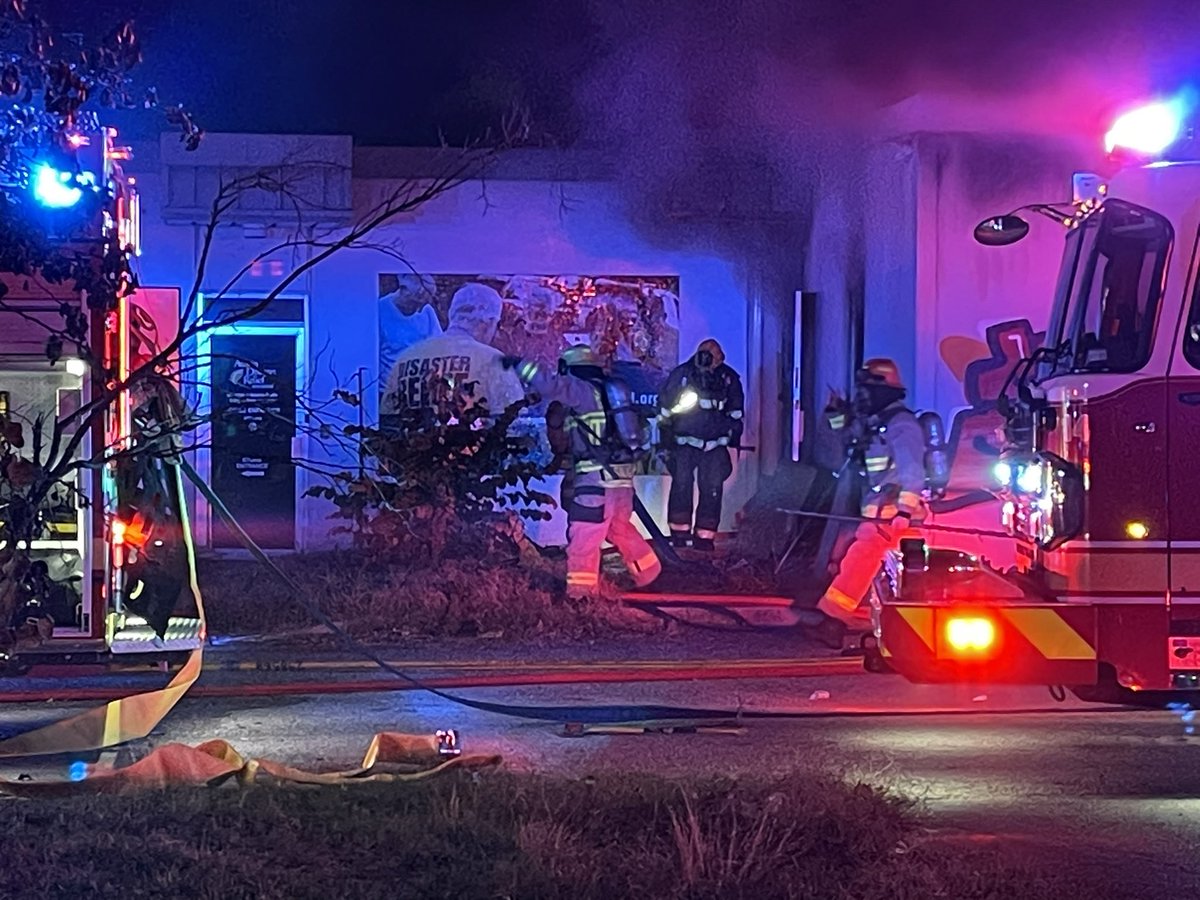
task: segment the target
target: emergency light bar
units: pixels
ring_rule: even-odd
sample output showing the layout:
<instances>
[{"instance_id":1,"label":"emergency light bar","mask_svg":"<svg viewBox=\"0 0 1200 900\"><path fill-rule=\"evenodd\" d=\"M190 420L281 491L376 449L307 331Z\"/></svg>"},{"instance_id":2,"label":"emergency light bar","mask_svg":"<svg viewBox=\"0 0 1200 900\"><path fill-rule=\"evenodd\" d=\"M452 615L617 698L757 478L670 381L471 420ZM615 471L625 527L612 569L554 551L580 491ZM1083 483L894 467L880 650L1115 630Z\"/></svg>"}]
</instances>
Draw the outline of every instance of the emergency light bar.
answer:
<instances>
[{"instance_id":1,"label":"emergency light bar","mask_svg":"<svg viewBox=\"0 0 1200 900\"><path fill-rule=\"evenodd\" d=\"M1105 150L1111 154L1121 151L1147 157L1158 157L1163 154L1182 137L1191 106L1186 94L1181 93L1172 99L1155 101L1130 110L1119 116L1105 136Z\"/></svg>"}]
</instances>

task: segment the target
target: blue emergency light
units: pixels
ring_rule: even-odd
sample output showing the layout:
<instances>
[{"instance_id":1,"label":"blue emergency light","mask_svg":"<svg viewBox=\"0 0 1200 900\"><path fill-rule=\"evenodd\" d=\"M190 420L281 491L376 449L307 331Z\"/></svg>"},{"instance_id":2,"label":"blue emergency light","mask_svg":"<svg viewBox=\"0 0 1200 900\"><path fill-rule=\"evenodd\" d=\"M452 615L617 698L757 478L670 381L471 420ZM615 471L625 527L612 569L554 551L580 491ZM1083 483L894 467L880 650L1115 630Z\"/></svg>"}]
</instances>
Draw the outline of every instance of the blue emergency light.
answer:
<instances>
[{"instance_id":1,"label":"blue emergency light","mask_svg":"<svg viewBox=\"0 0 1200 900\"><path fill-rule=\"evenodd\" d=\"M30 185L34 198L39 205L49 209L68 209L77 205L83 198L85 188L96 190L95 177L91 172L75 173L59 170L46 161L36 164L31 174Z\"/></svg>"}]
</instances>

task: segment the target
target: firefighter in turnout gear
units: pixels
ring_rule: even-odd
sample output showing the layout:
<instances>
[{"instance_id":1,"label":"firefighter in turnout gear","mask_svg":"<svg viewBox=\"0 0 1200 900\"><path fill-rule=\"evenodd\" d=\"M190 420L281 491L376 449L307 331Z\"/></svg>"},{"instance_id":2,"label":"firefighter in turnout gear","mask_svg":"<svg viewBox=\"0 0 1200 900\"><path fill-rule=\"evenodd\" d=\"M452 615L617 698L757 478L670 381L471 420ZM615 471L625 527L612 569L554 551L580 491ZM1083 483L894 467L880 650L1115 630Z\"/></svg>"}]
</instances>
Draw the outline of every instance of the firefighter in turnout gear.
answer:
<instances>
[{"instance_id":1,"label":"firefighter in turnout gear","mask_svg":"<svg viewBox=\"0 0 1200 900\"><path fill-rule=\"evenodd\" d=\"M661 561L634 525L634 475L646 452L645 424L631 402L624 384L605 373L602 363L589 347L580 344L565 350L555 372L530 361L506 356L505 367L515 367L522 381L542 399L558 404L565 415L565 430L571 463L568 511L567 590L569 597L593 596L599 593L601 552L606 539L616 547L638 588L648 586L661 573Z\"/></svg>"},{"instance_id":2,"label":"firefighter in turnout gear","mask_svg":"<svg viewBox=\"0 0 1200 900\"><path fill-rule=\"evenodd\" d=\"M712 551L721 516L724 483L733 472L730 449L738 447L743 427L744 399L741 381L737 373L725 363L723 350L715 339L708 339L701 343L693 357L672 371L660 395L660 425L671 481L668 505L668 518L673 545L683 547L691 537L693 548ZM699 496L693 529L693 492L698 482Z\"/></svg>"},{"instance_id":3,"label":"firefighter in turnout gear","mask_svg":"<svg viewBox=\"0 0 1200 900\"><path fill-rule=\"evenodd\" d=\"M918 417L903 403L906 393L896 365L891 359L868 359L856 378L856 397L853 411L838 407L829 410L830 424L838 431L850 431L853 435L850 451L865 474L868 488L862 500L861 513L865 521L859 525L832 581L817 603L817 618L812 623L824 641L839 647L846 630L868 630L870 612L861 608L886 552L897 549L900 541L913 522L922 521L925 510L923 494L926 484L926 437Z\"/></svg>"}]
</instances>

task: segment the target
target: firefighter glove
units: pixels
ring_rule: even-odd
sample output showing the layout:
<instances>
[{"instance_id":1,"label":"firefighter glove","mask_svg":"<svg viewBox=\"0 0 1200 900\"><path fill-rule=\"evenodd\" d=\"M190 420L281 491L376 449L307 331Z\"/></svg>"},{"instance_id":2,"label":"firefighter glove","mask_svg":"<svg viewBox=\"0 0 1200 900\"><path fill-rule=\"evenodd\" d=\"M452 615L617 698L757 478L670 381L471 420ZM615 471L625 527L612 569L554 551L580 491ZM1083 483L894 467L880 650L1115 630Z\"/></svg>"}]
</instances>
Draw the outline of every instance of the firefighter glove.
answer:
<instances>
[{"instance_id":1,"label":"firefighter glove","mask_svg":"<svg viewBox=\"0 0 1200 900\"><path fill-rule=\"evenodd\" d=\"M515 369L522 361L521 357L510 355L503 355L500 360L501 365L504 370L508 370Z\"/></svg>"}]
</instances>

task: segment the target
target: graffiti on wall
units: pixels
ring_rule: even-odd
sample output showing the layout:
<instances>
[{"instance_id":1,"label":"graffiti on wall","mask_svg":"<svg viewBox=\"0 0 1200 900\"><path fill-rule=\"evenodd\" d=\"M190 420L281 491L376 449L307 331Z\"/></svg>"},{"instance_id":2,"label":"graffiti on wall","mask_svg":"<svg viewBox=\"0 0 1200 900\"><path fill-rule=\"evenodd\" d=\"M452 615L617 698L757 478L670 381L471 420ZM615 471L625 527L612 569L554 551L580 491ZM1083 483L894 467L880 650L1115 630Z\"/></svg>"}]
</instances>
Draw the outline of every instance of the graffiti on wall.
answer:
<instances>
[{"instance_id":1,"label":"graffiti on wall","mask_svg":"<svg viewBox=\"0 0 1200 900\"><path fill-rule=\"evenodd\" d=\"M1036 332L1028 319L1013 319L987 326L984 342L964 335L944 338L939 347L940 357L962 385L967 406L953 416L948 443L952 458L950 487L952 491L969 491L991 484L993 466L1001 451L1004 420L997 408L997 399L1013 367L1039 347L1044 339L1044 332Z\"/></svg>"}]
</instances>

